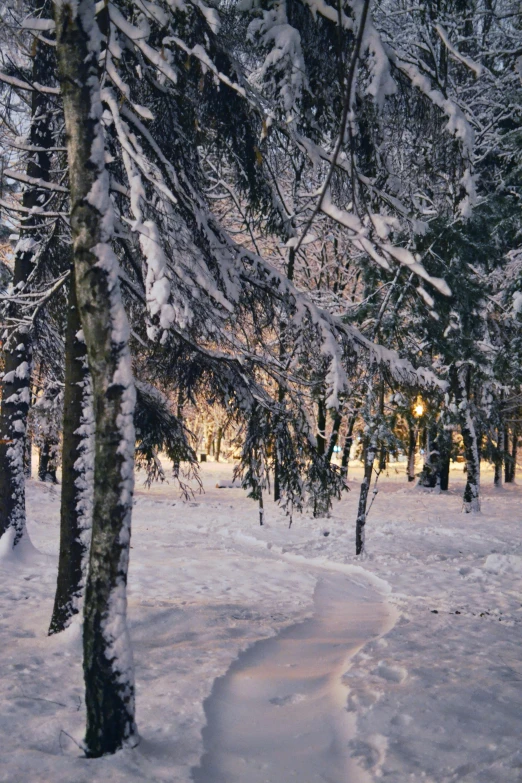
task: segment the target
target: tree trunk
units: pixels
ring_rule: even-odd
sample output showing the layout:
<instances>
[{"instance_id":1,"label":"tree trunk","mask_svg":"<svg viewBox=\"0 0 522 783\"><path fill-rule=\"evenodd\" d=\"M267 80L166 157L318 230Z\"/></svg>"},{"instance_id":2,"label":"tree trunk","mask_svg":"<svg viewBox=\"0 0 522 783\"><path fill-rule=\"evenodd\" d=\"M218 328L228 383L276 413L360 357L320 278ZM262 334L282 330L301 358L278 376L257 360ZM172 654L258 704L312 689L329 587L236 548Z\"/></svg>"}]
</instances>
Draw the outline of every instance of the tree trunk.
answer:
<instances>
[{"instance_id":1,"label":"tree trunk","mask_svg":"<svg viewBox=\"0 0 522 783\"><path fill-rule=\"evenodd\" d=\"M184 396L182 387L180 386L178 389L177 402L177 406L176 415L181 426L183 423L183 410ZM177 459L173 464L173 476L178 478L180 474L180 463Z\"/></svg>"},{"instance_id":2,"label":"tree trunk","mask_svg":"<svg viewBox=\"0 0 522 783\"><path fill-rule=\"evenodd\" d=\"M407 467L407 472L408 482L413 482L415 479L415 459L416 453L417 431L417 427L408 422L409 428L408 456Z\"/></svg>"},{"instance_id":3,"label":"tree trunk","mask_svg":"<svg viewBox=\"0 0 522 783\"><path fill-rule=\"evenodd\" d=\"M364 550L365 531L367 500L370 487L374 461L376 454L376 445L375 434L370 439L366 438L364 468L364 477L361 484L357 518L356 521L356 555L362 554Z\"/></svg>"},{"instance_id":4,"label":"tree trunk","mask_svg":"<svg viewBox=\"0 0 522 783\"><path fill-rule=\"evenodd\" d=\"M59 442L53 438L45 438L40 449L38 471L38 477L40 481L57 484L58 481L56 473L57 469Z\"/></svg>"},{"instance_id":5,"label":"tree trunk","mask_svg":"<svg viewBox=\"0 0 522 783\"><path fill-rule=\"evenodd\" d=\"M452 441L452 436L451 431L446 430L443 428L439 433L438 439L439 459L440 487L440 491L447 491L449 487L449 481Z\"/></svg>"},{"instance_id":6,"label":"tree trunk","mask_svg":"<svg viewBox=\"0 0 522 783\"><path fill-rule=\"evenodd\" d=\"M73 616L79 612L84 587L92 513L92 500L94 429L94 412L92 408L92 391L88 370L85 343L79 332L81 327L76 298L75 282L73 277L70 284L65 349L65 379L62 458L62 479L60 521L60 548L57 583L53 613L49 630L50 635L64 630L70 623Z\"/></svg>"},{"instance_id":7,"label":"tree trunk","mask_svg":"<svg viewBox=\"0 0 522 783\"><path fill-rule=\"evenodd\" d=\"M449 488L450 459L450 457L448 454L447 457L443 460L441 464L440 479L440 487L441 491L447 491Z\"/></svg>"},{"instance_id":8,"label":"tree trunk","mask_svg":"<svg viewBox=\"0 0 522 783\"><path fill-rule=\"evenodd\" d=\"M317 426L317 452L321 457L325 457L326 447L326 439L325 435L326 423L326 410L324 398L319 398L318 401ZM313 508L313 517L315 518L324 516L328 511L328 503L325 502L324 493L321 492L320 497L316 494L314 497Z\"/></svg>"},{"instance_id":9,"label":"tree trunk","mask_svg":"<svg viewBox=\"0 0 522 783\"><path fill-rule=\"evenodd\" d=\"M2 383L2 399L0 411L0 538L9 531L12 538L11 544L14 548L23 537L26 523L24 457L26 445L27 416L31 397L30 382L32 358L32 338L30 326L22 323L22 313L19 305L11 304L9 310L11 322L18 320L19 324L4 341L4 373ZM30 144L43 151L31 153L27 165L27 175L32 178L50 181L50 155L46 150L52 146L51 119L46 93L35 90L31 94L31 107ZM15 250L13 277L13 291L17 293L28 293L25 284L33 268L34 258L43 236L37 227L43 218L30 215L21 219L20 238ZM32 68L32 81L48 85L52 54L49 47L36 38ZM46 200L49 193L45 189L27 185L21 202L25 208L33 210Z\"/></svg>"},{"instance_id":10,"label":"tree trunk","mask_svg":"<svg viewBox=\"0 0 522 783\"><path fill-rule=\"evenodd\" d=\"M342 419L341 412L336 411L334 415L333 421L332 432L330 437L327 451L326 456L328 463L330 463L332 459L334 452L336 446L337 446Z\"/></svg>"},{"instance_id":11,"label":"tree trunk","mask_svg":"<svg viewBox=\"0 0 522 783\"><path fill-rule=\"evenodd\" d=\"M223 434L223 429L220 425L217 430L216 443L215 458L216 462L219 462L220 457L222 440Z\"/></svg>"},{"instance_id":12,"label":"tree trunk","mask_svg":"<svg viewBox=\"0 0 522 783\"><path fill-rule=\"evenodd\" d=\"M279 501L281 497L280 480L280 465L279 463L277 446L276 444L274 455L274 501Z\"/></svg>"},{"instance_id":13,"label":"tree trunk","mask_svg":"<svg viewBox=\"0 0 522 783\"><path fill-rule=\"evenodd\" d=\"M478 441L474 423L470 408L471 371L468 364L458 369L455 387L457 408L459 412L461 430L464 443L465 456L467 465L466 484L463 497L464 510L467 513L480 511L480 467Z\"/></svg>"},{"instance_id":14,"label":"tree trunk","mask_svg":"<svg viewBox=\"0 0 522 783\"><path fill-rule=\"evenodd\" d=\"M135 395L129 347L129 328L120 293L117 261L110 245L113 219L108 175L105 169L105 146L101 117L102 109L98 71L101 38L98 23L108 26L108 11L104 6L96 17L94 0L64 1L54 4L59 68L67 136L71 204L71 227L78 308L86 345L93 389L93 406L95 413L95 445L92 535L84 609L84 667L87 719L85 748L86 756L97 757L137 743L134 701L134 677L131 651L126 624L126 591L132 506L135 434L133 421Z\"/></svg>"},{"instance_id":15,"label":"tree trunk","mask_svg":"<svg viewBox=\"0 0 522 783\"><path fill-rule=\"evenodd\" d=\"M497 488L502 488L502 474L503 464L504 442L504 436L505 432L503 426L499 426L497 430L497 444L494 462L494 486Z\"/></svg>"},{"instance_id":16,"label":"tree trunk","mask_svg":"<svg viewBox=\"0 0 522 783\"><path fill-rule=\"evenodd\" d=\"M348 427L343 450L341 465L341 473L344 479L347 480L348 474L349 459L351 450L353 443L353 434L355 423L357 418L358 410L356 410L351 417L349 421Z\"/></svg>"},{"instance_id":17,"label":"tree trunk","mask_svg":"<svg viewBox=\"0 0 522 783\"><path fill-rule=\"evenodd\" d=\"M379 411L381 422L381 427L384 427L385 422L384 417L384 409L385 387L384 380L381 376L379 395ZM387 458L387 451L385 442L381 440L381 444L379 452L379 462L378 467L379 473L386 470Z\"/></svg>"},{"instance_id":18,"label":"tree trunk","mask_svg":"<svg viewBox=\"0 0 522 783\"><path fill-rule=\"evenodd\" d=\"M31 478L32 474L32 440L30 434L26 434L24 454L24 474L26 478Z\"/></svg>"},{"instance_id":19,"label":"tree trunk","mask_svg":"<svg viewBox=\"0 0 522 783\"><path fill-rule=\"evenodd\" d=\"M281 467L279 457L279 451L277 439L277 434L276 434L274 445L274 501L278 502L281 498L281 484L280 477ZM285 393L284 385L279 384L278 389L278 401L281 407L283 404ZM278 418L276 417L274 424L275 433L277 433ZM285 356L284 355L283 349L281 347L281 357Z\"/></svg>"},{"instance_id":20,"label":"tree trunk","mask_svg":"<svg viewBox=\"0 0 522 783\"><path fill-rule=\"evenodd\" d=\"M281 499L280 464L277 443L276 439L274 454L274 501L278 501ZM290 248L287 267L287 277L289 281L293 281L295 268L295 248ZM285 355L284 335L286 328L286 324L283 320L280 324L279 331L281 337L280 346L280 357L281 365L284 365ZM278 403L282 408L285 395L285 388L282 384L278 384ZM277 426L277 417L274 424Z\"/></svg>"},{"instance_id":21,"label":"tree trunk","mask_svg":"<svg viewBox=\"0 0 522 783\"><path fill-rule=\"evenodd\" d=\"M506 483L513 483L515 479L517 452L517 442L518 438L517 423L513 422L511 433L511 443L509 443L509 430L507 425L505 429L505 450L506 454L505 463L505 469L504 478Z\"/></svg>"},{"instance_id":22,"label":"tree trunk","mask_svg":"<svg viewBox=\"0 0 522 783\"><path fill-rule=\"evenodd\" d=\"M504 427L504 450L505 454L504 463L504 483L511 483L512 480L511 475L511 460L510 445L509 426L506 424Z\"/></svg>"},{"instance_id":23,"label":"tree trunk","mask_svg":"<svg viewBox=\"0 0 522 783\"><path fill-rule=\"evenodd\" d=\"M379 458L379 472L382 472L386 470L387 463L388 459L388 454L386 448L384 444L382 444L380 449Z\"/></svg>"},{"instance_id":24,"label":"tree trunk","mask_svg":"<svg viewBox=\"0 0 522 783\"><path fill-rule=\"evenodd\" d=\"M515 421L513 424L512 438L511 457L510 478L510 482L515 482L516 474L517 458L518 436L518 429L517 424Z\"/></svg>"}]
</instances>

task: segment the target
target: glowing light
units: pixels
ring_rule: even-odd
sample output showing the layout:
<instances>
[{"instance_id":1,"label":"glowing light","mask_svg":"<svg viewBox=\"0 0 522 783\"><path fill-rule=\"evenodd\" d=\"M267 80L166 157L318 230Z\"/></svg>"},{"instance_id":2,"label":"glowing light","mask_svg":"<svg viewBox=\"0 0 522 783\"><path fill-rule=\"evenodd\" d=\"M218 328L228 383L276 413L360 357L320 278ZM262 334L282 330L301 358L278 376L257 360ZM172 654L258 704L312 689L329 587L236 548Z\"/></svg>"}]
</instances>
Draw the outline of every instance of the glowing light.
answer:
<instances>
[{"instance_id":1,"label":"glowing light","mask_svg":"<svg viewBox=\"0 0 522 783\"><path fill-rule=\"evenodd\" d=\"M418 397L416 402L413 408L413 412L415 416L419 418L423 415L425 411L425 407L423 401Z\"/></svg>"}]
</instances>

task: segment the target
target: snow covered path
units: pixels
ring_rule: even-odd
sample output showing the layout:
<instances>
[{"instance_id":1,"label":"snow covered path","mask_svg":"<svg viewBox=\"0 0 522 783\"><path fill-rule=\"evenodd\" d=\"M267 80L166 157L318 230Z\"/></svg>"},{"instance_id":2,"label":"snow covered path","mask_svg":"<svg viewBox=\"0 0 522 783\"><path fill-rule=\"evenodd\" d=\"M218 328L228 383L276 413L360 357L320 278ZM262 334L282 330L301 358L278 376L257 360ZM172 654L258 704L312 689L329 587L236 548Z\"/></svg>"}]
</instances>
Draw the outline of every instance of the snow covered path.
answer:
<instances>
[{"instance_id":1,"label":"snow covered path","mask_svg":"<svg viewBox=\"0 0 522 783\"><path fill-rule=\"evenodd\" d=\"M184 503L171 483L144 488L139 476L136 488L129 587L129 623L136 667L139 747L100 759L85 759L78 746L85 732L80 629L77 624L58 638L46 636L55 590L58 543L59 491L36 480L28 483L29 530L34 547L0 563L0 783L190 783L199 769L207 773L214 738L228 730L224 716L217 725L212 712L216 688L235 679L246 693L244 672L257 661L269 677L255 679L255 746L242 747L234 759L227 741L227 759L211 763L251 764L241 783L256 783L255 764L272 764L276 745L261 732L306 734L305 717L315 711L334 720L319 722L318 738L303 740L299 748L312 747L313 762L303 762L292 745L294 767L307 773L272 775L272 781L310 783L312 771L335 783L472 783L522 783L521 645L522 641L522 485L494 490L492 470L483 468L482 514L461 514L463 471L452 471L450 492L439 496L408 484L401 465L382 478L367 530L368 555L362 560L353 556L353 529L362 470L351 466L351 491L334 509L331 519L314 519L308 514L296 515L292 526L270 499L265 502L266 525L259 527L257 505L239 488L218 489L215 484L232 480L232 465L208 463L201 466L206 492ZM340 602L342 642L327 667L330 674L315 684L304 677L288 686L277 679L279 668L294 677L293 634L305 631L337 642L334 632L326 634L325 623L334 623ZM361 625L374 619L375 600L400 615L391 629ZM320 770L319 755L328 742L349 770L341 779L329 756ZM314 643L309 656L317 666L322 653ZM196 782L218 783L217 770ZM356 622L361 637L350 636ZM270 780L268 765L261 780Z\"/></svg>"},{"instance_id":2,"label":"snow covered path","mask_svg":"<svg viewBox=\"0 0 522 783\"><path fill-rule=\"evenodd\" d=\"M314 614L312 618L291 626L272 638L258 642L241 654L233 663L225 676L217 679L204 706L207 722L203 735L205 751L200 765L193 770L193 780L197 783L277 783L294 780L309 783L352 783L362 780L362 769L350 758L349 743L355 735L355 719L346 711L347 689L341 679L350 657L369 641L388 631L394 623L394 612L376 591L341 574L320 576L314 595Z\"/></svg>"}]
</instances>

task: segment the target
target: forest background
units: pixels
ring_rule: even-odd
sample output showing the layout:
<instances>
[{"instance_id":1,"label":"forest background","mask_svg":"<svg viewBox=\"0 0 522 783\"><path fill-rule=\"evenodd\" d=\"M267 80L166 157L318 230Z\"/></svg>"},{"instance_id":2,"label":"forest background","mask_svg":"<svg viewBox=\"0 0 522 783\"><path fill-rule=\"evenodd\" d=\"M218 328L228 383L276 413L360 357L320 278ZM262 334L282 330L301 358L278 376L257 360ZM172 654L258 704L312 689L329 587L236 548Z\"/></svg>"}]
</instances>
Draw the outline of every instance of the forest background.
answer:
<instances>
[{"instance_id":1,"label":"forest background","mask_svg":"<svg viewBox=\"0 0 522 783\"><path fill-rule=\"evenodd\" d=\"M325 517L347 486L348 458L357 437L365 467L355 523L356 553L362 555L371 479L399 449L407 452L409 479L414 479L414 453L421 436L426 458L419 481L425 486L447 491L450 460L461 450L467 466L463 510L480 513L480 460L494 462L496 484L513 481L519 433L522 294L520 236L520 181L522 38L520 4L509 0L441 0L422 4L361 0L330 5L321 0L234 3L46 1L3 5L1 68L2 347L4 368L0 420L0 531L4 547L14 551L25 539L25 476L31 440L40 448L40 478L53 481L61 459L61 535L56 597L49 633L62 633L83 605L87 725L85 753L96 757L136 742L133 669L126 626L126 590L135 459L152 481L166 478L158 453L167 454L183 493L197 472L198 430L205 428L218 456L225 437L238 457L236 474L263 512L263 497L271 490L290 516L308 506L315 517Z\"/></svg>"}]
</instances>

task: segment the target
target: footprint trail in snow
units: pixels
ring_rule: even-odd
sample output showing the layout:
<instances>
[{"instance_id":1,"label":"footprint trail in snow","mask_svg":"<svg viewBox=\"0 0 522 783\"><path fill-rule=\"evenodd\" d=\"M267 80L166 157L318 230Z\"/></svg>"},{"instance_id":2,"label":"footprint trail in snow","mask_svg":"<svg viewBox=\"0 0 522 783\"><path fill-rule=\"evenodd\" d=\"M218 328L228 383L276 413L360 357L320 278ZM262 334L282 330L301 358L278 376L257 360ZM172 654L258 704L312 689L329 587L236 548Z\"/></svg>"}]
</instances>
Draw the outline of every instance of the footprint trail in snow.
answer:
<instances>
[{"instance_id":1,"label":"footprint trail in snow","mask_svg":"<svg viewBox=\"0 0 522 783\"><path fill-rule=\"evenodd\" d=\"M239 655L224 676L217 679L205 704L207 724L203 731L204 752L199 766L191 771L194 783L361 783L368 778L350 757L349 743L355 734L354 716L346 711L348 688L340 681L350 658L368 641L388 631L394 624L395 612L372 587L341 574L328 574L319 579L314 596L314 614L312 618L289 627L275 637L258 642Z\"/></svg>"}]
</instances>

